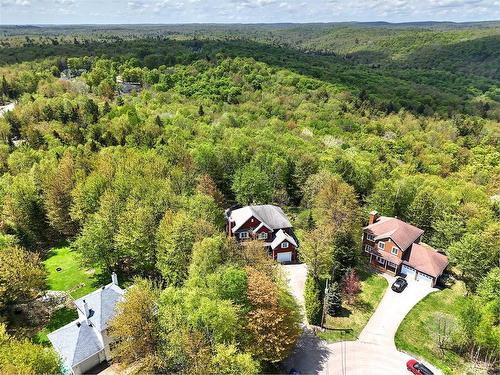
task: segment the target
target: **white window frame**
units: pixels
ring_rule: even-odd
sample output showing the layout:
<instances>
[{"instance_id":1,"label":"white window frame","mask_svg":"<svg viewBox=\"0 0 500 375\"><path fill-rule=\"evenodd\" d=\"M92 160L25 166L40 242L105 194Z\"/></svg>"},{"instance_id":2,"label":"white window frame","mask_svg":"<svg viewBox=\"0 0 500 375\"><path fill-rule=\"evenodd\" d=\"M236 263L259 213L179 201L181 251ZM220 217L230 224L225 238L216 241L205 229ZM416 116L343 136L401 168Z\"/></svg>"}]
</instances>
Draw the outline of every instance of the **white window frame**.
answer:
<instances>
[{"instance_id":1,"label":"white window frame","mask_svg":"<svg viewBox=\"0 0 500 375\"><path fill-rule=\"evenodd\" d=\"M281 248L285 249L289 247L289 243L287 242L282 242L281 244Z\"/></svg>"},{"instance_id":2,"label":"white window frame","mask_svg":"<svg viewBox=\"0 0 500 375\"><path fill-rule=\"evenodd\" d=\"M264 233L258 233L258 239L263 240L267 239L268 237L268 233L262 232Z\"/></svg>"},{"instance_id":3,"label":"white window frame","mask_svg":"<svg viewBox=\"0 0 500 375\"><path fill-rule=\"evenodd\" d=\"M369 253L372 252L373 248L371 245L365 244L365 252Z\"/></svg>"},{"instance_id":4,"label":"white window frame","mask_svg":"<svg viewBox=\"0 0 500 375\"><path fill-rule=\"evenodd\" d=\"M366 240L370 241L374 241L374 235L372 234L366 233Z\"/></svg>"},{"instance_id":5,"label":"white window frame","mask_svg":"<svg viewBox=\"0 0 500 375\"><path fill-rule=\"evenodd\" d=\"M391 254L396 255L398 254L398 249L395 247L394 246L391 250Z\"/></svg>"},{"instance_id":6,"label":"white window frame","mask_svg":"<svg viewBox=\"0 0 500 375\"><path fill-rule=\"evenodd\" d=\"M239 235L239 239L248 239L249 237L249 233L247 232L240 232Z\"/></svg>"},{"instance_id":7,"label":"white window frame","mask_svg":"<svg viewBox=\"0 0 500 375\"><path fill-rule=\"evenodd\" d=\"M383 241L379 241L377 245L379 249L384 250L385 248L385 243Z\"/></svg>"},{"instance_id":8,"label":"white window frame","mask_svg":"<svg viewBox=\"0 0 500 375\"><path fill-rule=\"evenodd\" d=\"M375 256L377 262L382 265L386 265L386 260L384 258L377 256Z\"/></svg>"}]
</instances>

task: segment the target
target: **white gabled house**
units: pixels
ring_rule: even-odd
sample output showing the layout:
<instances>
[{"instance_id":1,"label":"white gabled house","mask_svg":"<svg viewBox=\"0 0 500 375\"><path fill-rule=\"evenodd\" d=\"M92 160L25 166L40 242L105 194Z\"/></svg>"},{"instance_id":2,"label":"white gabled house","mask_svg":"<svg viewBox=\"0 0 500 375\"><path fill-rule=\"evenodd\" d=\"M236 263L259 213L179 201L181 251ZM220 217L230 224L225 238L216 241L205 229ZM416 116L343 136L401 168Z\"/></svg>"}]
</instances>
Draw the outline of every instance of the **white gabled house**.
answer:
<instances>
[{"instance_id":1,"label":"white gabled house","mask_svg":"<svg viewBox=\"0 0 500 375\"><path fill-rule=\"evenodd\" d=\"M124 290L119 287L117 275L113 273L111 283L75 301L78 312L78 319L49 334L48 338L61 358L65 368L73 374L79 375L84 373L103 362L111 360L111 352L113 343L109 338L107 330L108 323L114 315L116 304L123 299Z\"/></svg>"}]
</instances>

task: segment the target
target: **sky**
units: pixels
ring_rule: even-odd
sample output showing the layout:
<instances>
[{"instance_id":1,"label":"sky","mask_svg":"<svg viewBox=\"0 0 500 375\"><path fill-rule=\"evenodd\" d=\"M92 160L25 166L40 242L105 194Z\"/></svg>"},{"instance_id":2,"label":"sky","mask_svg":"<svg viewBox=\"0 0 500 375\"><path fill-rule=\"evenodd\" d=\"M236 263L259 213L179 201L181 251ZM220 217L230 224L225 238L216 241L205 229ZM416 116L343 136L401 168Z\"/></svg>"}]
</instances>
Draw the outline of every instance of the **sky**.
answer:
<instances>
[{"instance_id":1,"label":"sky","mask_svg":"<svg viewBox=\"0 0 500 375\"><path fill-rule=\"evenodd\" d=\"M233 23L324 22L369 21L408 22L419 21L453 21L458 22L469 21L496 20L500 19L500 0L308 0L131 0L0 0L0 24L82 24L173 23Z\"/></svg>"}]
</instances>

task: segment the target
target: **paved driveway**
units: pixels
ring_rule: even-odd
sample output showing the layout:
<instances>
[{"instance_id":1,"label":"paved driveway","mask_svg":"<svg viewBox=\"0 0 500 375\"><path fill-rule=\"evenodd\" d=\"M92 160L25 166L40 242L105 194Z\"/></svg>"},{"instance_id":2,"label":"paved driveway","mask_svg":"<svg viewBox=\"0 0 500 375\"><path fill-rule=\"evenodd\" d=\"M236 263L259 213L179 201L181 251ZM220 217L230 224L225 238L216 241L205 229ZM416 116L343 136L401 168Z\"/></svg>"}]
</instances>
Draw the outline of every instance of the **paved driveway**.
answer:
<instances>
[{"instance_id":1,"label":"paved driveway","mask_svg":"<svg viewBox=\"0 0 500 375\"><path fill-rule=\"evenodd\" d=\"M415 304L434 289L414 281L410 281L408 286L404 292L399 294L388 288L382 300L361 334L358 340L330 344L318 338L306 327L302 336L293 353L285 362L287 370L294 368L304 374L373 375L408 375L405 365L410 356L397 350L394 343L394 336L400 323ZM302 269L295 266L284 266L288 276L291 290L295 296L304 287L300 285L298 290L294 290L301 281L306 272ZM391 285L394 278L383 274ZM437 375L442 372L427 364ZM303 303L303 297L298 301Z\"/></svg>"},{"instance_id":2,"label":"paved driveway","mask_svg":"<svg viewBox=\"0 0 500 375\"><path fill-rule=\"evenodd\" d=\"M404 318L415 305L428 294L434 290L426 284L412 280L408 280L408 287L401 293L397 293L388 288L376 310L359 336L359 341L379 345L394 346L394 337L399 326ZM391 286L395 278L385 274L383 275Z\"/></svg>"}]
</instances>

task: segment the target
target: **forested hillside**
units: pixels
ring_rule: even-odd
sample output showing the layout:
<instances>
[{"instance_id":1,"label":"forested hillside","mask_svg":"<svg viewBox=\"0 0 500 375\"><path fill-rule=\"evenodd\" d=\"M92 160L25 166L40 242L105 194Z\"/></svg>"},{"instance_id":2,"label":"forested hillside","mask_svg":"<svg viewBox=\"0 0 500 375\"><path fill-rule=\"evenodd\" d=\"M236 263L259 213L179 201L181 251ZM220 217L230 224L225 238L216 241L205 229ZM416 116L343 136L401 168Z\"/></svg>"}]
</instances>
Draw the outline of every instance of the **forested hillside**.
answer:
<instances>
[{"instance_id":1,"label":"forested hillside","mask_svg":"<svg viewBox=\"0 0 500 375\"><path fill-rule=\"evenodd\" d=\"M327 264L343 272L359 258L361 226L372 208L388 216L396 216L425 230L424 241L448 254L455 276L467 283L467 306L475 311L476 327L466 326L468 339L449 348L465 358L472 347L498 359L498 297L492 291L497 285L500 242L499 56L498 27L418 30L435 41L430 43L411 30L355 28L351 25L330 30L325 25L310 33L299 49L290 47L297 34L292 29L276 27L270 34L290 35L289 43L241 40L221 40L217 29L208 40L188 40L187 33L177 32L175 38L134 36L133 30L109 31L108 37L98 40L95 33L106 34L105 30L86 32L77 29L71 39L2 28L7 37L1 48L0 86L3 102L16 101L15 109L0 118L0 306L7 324L11 319L10 306L37 296L44 289L45 271L40 263L51 248L63 242L82 257L84 265L107 276L114 270L133 287L111 330L120 340L119 361L128 365L143 357L143 371L194 373L254 373L277 370L298 339L301 316L281 273L256 244L241 249L224 235L223 209L235 204L273 203L284 207L303 236L305 256L314 256L317 249L328 255ZM44 349L28 348L33 353L41 352L38 364L12 348L35 345L0 332L0 350L5 344L7 356L0 354L0 371L24 364L26 373L52 372L55 365ZM138 93L121 94L117 77L142 84ZM78 78L60 78L67 68L83 72ZM459 58L457 44L471 53ZM329 56L303 50L323 51L336 51Z\"/></svg>"}]
</instances>

